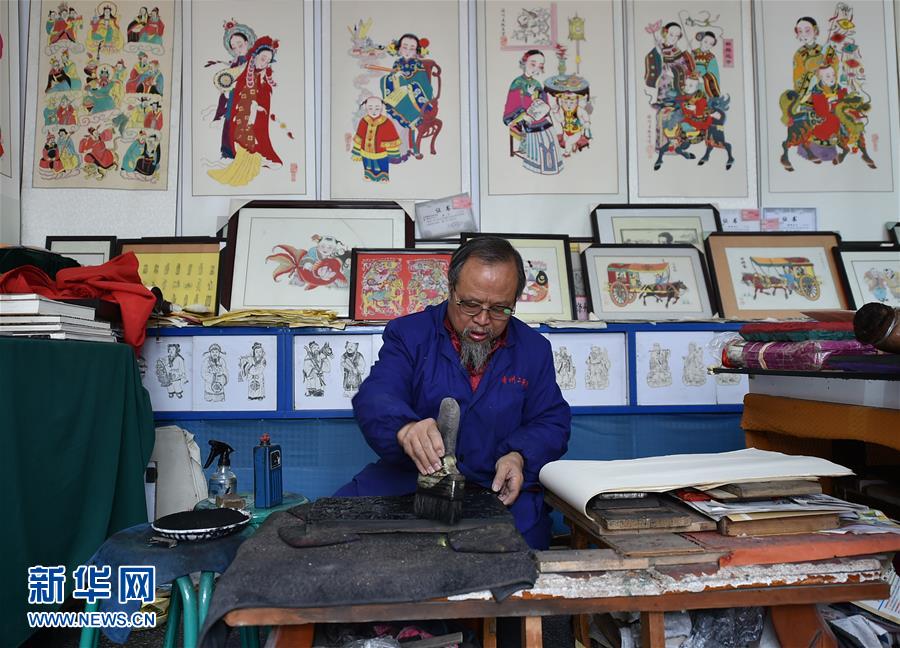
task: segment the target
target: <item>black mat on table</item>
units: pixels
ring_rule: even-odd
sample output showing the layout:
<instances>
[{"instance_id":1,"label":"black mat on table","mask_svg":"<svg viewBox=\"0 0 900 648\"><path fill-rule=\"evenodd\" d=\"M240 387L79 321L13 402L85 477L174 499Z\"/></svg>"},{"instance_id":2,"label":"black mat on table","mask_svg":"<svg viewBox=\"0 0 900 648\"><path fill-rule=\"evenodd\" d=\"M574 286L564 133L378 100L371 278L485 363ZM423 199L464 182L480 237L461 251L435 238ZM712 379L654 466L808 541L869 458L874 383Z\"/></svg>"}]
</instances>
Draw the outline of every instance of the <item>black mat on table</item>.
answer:
<instances>
[{"instance_id":1,"label":"black mat on table","mask_svg":"<svg viewBox=\"0 0 900 648\"><path fill-rule=\"evenodd\" d=\"M291 608L413 602L477 591L491 590L499 600L516 590L531 588L538 575L535 558L522 537L515 530L512 516L491 493L468 494L463 506L463 530L450 530L437 523L432 531L424 530L412 512L412 497L323 498L310 505L272 514L254 535L242 545L228 570L219 578L200 637L200 648L224 646L229 629L222 619L231 610L262 607ZM384 521L410 522L397 533L384 530ZM337 534L354 535L336 543L328 542ZM367 520L379 528L375 533L366 531ZM311 536L311 547L297 540ZM327 541L316 543L316 533Z\"/></svg>"}]
</instances>

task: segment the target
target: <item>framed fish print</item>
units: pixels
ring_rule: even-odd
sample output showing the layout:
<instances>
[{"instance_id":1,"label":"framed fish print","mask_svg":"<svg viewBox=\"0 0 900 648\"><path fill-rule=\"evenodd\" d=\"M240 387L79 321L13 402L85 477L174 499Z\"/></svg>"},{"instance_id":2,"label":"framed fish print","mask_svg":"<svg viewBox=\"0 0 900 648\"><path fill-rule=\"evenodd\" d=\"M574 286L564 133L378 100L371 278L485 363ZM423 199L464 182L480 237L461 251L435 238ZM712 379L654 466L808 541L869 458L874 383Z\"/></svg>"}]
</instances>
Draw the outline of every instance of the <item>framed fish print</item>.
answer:
<instances>
[{"instance_id":1,"label":"framed fish print","mask_svg":"<svg viewBox=\"0 0 900 648\"><path fill-rule=\"evenodd\" d=\"M629 202L715 202L721 207L738 208L757 207L755 123L753 104L753 65L750 2L738 0L643 0L626 3L629 29L628 94L634 117L629 123Z\"/></svg>"},{"instance_id":2,"label":"framed fish print","mask_svg":"<svg viewBox=\"0 0 900 648\"><path fill-rule=\"evenodd\" d=\"M468 5L460 0L432 0L426 4L409 0L370 0L366 3L330 2L321 3L324 40L323 62L323 195L330 198L410 200L435 199L468 192L470 186Z\"/></svg>"},{"instance_id":3,"label":"framed fish print","mask_svg":"<svg viewBox=\"0 0 900 648\"><path fill-rule=\"evenodd\" d=\"M221 302L230 310L260 308L333 310L339 317L348 317L350 300L351 250L358 247L403 248L412 240L412 223L400 206L389 201L343 203L331 201L252 201L235 213L229 221L227 251L224 261L226 274L232 276Z\"/></svg>"},{"instance_id":4,"label":"framed fish print","mask_svg":"<svg viewBox=\"0 0 900 648\"><path fill-rule=\"evenodd\" d=\"M594 243L643 244L691 244L702 250L706 234L722 229L718 210L712 204L685 204L681 205L599 205L591 212L591 220Z\"/></svg>"},{"instance_id":5,"label":"framed fish print","mask_svg":"<svg viewBox=\"0 0 900 648\"><path fill-rule=\"evenodd\" d=\"M514 0L477 1L480 192L481 231L560 232L573 236L590 236L588 215L592 206L600 202L627 203L626 144L622 4L611 0L518 2Z\"/></svg>"},{"instance_id":6,"label":"framed fish print","mask_svg":"<svg viewBox=\"0 0 900 648\"><path fill-rule=\"evenodd\" d=\"M693 244L667 245L643 245L605 244L592 246L582 253L592 313L602 320L670 320L710 318L715 314L708 286L708 278L702 254Z\"/></svg>"},{"instance_id":7,"label":"framed fish print","mask_svg":"<svg viewBox=\"0 0 900 648\"><path fill-rule=\"evenodd\" d=\"M448 273L452 250L392 249L353 249L351 258L350 315L352 320L385 321L424 310L427 306L439 304L449 296Z\"/></svg>"},{"instance_id":8,"label":"framed fish print","mask_svg":"<svg viewBox=\"0 0 900 648\"><path fill-rule=\"evenodd\" d=\"M889 1L788 0L754 3L755 17L761 164L761 204L817 208L818 230L837 231L861 240L882 240L883 214L896 213L900 194L896 172L900 159L900 113L898 109L897 62L893 15L898 5Z\"/></svg>"},{"instance_id":9,"label":"framed fish print","mask_svg":"<svg viewBox=\"0 0 900 648\"><path fill-rule=\"evenodd\" d=\"M185 165L182 175L182 234L205 234L218 230L217 216L234 213L230 203L232 197L276 197L280 199L315 198L316 186L314 74L313 59L313 3L309 0L259 0L250 4L239 0L185 1L185 69L188 73L185 85Z\"/></svg>"},{"instance_id":10,"label":"framed fish print","mask_svg":"<svg viewBox=\"0 0 900 648\"><path fill-rule=\"evenodd\" d=\"M710 234L706 241L707 255L722 317L736 319L790 319L801 318L803 312L819 310L846 310L850 303L840 277L840 272L833 253L840 241L840 236L832 232L784 232L774 233L721 232Z\"/></svg>"},{"instance_id":11,"label":"framed fish print","mask_svg":"<svg viewBox=\"0 0 900 648\"><path fill-rule=\"evenodd\" d=\"M558 320L574 320L576 311L572 275L570 244L569 237L565 235L537 234L462 233L461 237L462 245L471 238L487 235L506 238L522 257L526 278L525 286L516 303L515 316L525 322L544 322Z\"/></svg>"},{"instance_id":12,"label":"framed fish print","mask_svg":"<svg viewBox=\"0 0 900 648\"><path fill-rule=\"evenodd\" d=\"M843 242L834 250L851 308L857 309L870 302L880 302L896 308L900 306L900 245L887 243L869 243Z\"/></svg>"},{"instance_id":13,"label":"framed fish print","mask_svg":"<svg viewBox=\"0 0 900 648\"><path fill-rule=\"evenodd\" d=\"M75 259L83 266L100 265L107 262L115 255L117 248L117 238L113 236L47 236L44 248L48 250Z\"/></svg>"}]
</instances>

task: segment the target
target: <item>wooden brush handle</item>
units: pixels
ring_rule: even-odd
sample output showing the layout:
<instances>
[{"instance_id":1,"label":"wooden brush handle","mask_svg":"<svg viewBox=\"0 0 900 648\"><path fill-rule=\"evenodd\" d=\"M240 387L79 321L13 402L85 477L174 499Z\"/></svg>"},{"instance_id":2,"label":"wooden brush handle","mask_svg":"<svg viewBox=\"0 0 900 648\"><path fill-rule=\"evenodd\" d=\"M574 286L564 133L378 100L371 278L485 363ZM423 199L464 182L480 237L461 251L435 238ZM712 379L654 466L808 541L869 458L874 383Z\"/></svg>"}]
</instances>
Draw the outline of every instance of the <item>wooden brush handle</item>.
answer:
<instances>
[{"instance_id":1,"label":"wooden brush handle","mask_svg":"<svg viewBox=\"0 0 900 648\"><path fill-rule=\"evenodd\" d=\"M443 440L445 451L445 455L450 455L455 456L456 445L460 420L460 408L458 403L453 397L447 397L442 400L437 421L437 426L441 434Z\"/></svg>"}]
</instances>

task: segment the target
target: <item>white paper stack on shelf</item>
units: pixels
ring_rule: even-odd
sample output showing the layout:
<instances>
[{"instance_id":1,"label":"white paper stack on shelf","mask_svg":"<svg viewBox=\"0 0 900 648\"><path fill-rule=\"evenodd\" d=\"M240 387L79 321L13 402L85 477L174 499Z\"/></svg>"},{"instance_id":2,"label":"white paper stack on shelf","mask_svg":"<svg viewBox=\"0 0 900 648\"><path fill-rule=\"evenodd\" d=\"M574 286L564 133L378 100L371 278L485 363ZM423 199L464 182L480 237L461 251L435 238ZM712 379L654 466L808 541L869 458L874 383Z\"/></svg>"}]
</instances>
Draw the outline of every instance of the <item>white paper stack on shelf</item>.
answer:
<instances>
[{"instance_id":1,"label":"white paper stack on shelf","mask_svg":"<svg viewBox=\"0 0 900 648\"><path fill-rule=\"evenodd\" d=\"M539 475L541 483L564 501L587 514L587 504L594 497L603 493L628 492L662 492L691 487L706 490L730 483L829 476L844 476L853 474L851 470L822 458L790 455L750 448L742 450L720 453L672 455L626 460L594 461L561 460L546 464Z\"/></svg>"},{"instance_id":2,"label":"white paper stack on shelf","mask_svg":"<svg viewBox=\"0 0 900 648\"><path fill-rule=\"evenodd\" d=\"M116 338L108 322L96 320L94 308L49 299L36 294L0 294L0 335L106 342L115 342Z\"/></svg>"}]
</instances>

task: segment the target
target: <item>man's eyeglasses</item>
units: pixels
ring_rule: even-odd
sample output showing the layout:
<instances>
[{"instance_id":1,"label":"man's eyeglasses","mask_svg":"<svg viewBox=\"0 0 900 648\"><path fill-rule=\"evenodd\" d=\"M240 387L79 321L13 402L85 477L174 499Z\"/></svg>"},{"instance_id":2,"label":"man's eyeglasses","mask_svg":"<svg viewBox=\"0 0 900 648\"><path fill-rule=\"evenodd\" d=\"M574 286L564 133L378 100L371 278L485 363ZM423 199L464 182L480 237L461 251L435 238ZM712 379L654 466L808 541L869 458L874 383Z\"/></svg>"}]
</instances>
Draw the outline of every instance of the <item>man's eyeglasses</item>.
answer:
<instances>
[{"instance_id":1,"label":"man's eyeglasses","mask_svg":"<svg viewBox=\"0 0 900 648\"><path fill-rule=\"evenodd\" d=\"M479 315L483 311L487 311L490 318L496 320L505 320L510 318L515 311L515 309L500 305L484 306L480 303L475 301L456 299L455 303L463 314L472 317Z\"/></svg>"}]
</instances>

